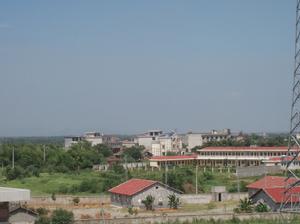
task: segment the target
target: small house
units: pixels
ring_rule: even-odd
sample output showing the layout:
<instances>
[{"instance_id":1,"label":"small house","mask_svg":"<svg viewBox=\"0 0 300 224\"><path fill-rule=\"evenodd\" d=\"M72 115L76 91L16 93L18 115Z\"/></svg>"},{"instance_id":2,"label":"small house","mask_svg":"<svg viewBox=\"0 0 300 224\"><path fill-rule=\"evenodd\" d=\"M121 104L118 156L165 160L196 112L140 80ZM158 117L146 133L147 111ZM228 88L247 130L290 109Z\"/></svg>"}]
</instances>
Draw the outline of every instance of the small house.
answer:
<instances>
[{"instance_id":1,"label":"small house","mask_svg":"<svg viewBox=\"0 0 300 224\"><path fill-rule=\"evenodd\" d=\"M20 207L14 209L9 212L9 217L8 222L11 224L34 224L37 219L38 219L38 214L34 212L33 211L26 208Z\"/></svg>"},{"instance_id":2,"label":"small house","mask_svg":"<svg viewBox=\"0 0 300 224\"><path fill-rule=\"evenodd\" d=\"M148 195L152 195L155 199L152 207L168 207L168 200L169 202L168 196L174 194L179 197L182 192L162 183L158 181L149 180L143 179L131 179L117 186L110 189L109 191L111 195L111 203L118 206L127 207L142 207L144 206L142 202Z\"/></svg>"},{"instance_id":3,"label":"small house","mask_svg":"<svg viewBox=\"0 0 300 224\"><path fill-rule=\"evenodd\" d=\"M250 197L257 192L262 189L279 188L285 187L286 183L285 181L286 177L280 176L266 176L254 182L248 185L247 185L249 197ZM289 178L287 183L290 184L294 183L297 180L294 178Z\"/></svg>"},{"instance_id":4,"label":"small house","mask_svg":"<svg viewBox=\"0 0 300 224\"><path fill-rule=\"evenodd\" d=\"M300 203L300 197L299 199L300 191L300 186L293 188L288 191L285 195L286 188L282 187L276 188L269 188L261 189L251 196L250 199L255 203L259 203L259 202L263 203L267 205L271 211L279 211L279 210L283 204L283 209L288 209L292 206L290 205L293 204L293 206L299 207Z\"/></svg>"}]
</instances>

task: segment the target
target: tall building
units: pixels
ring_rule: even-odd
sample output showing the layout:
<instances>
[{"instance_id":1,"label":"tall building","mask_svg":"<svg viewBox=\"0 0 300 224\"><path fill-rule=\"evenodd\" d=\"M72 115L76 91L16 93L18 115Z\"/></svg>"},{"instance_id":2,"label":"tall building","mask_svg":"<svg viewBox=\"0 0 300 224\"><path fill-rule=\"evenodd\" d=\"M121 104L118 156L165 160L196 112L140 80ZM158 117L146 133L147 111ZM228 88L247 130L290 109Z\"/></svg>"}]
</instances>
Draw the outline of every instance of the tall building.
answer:
<instances>
[{"instance_id":1,"label":"tall building","mask_svg":"<svg viewBox=\"0 0 300 224\"><path fill-rule=\"evenodd\" d=\"M152 155L156 156L167 155L168 152L179 153L180 153L183 147L181 136L179 136L176 132L164 133L160 130L152 130L138 136L135 138L135 142L139 145L144 146L147 151L151 152Z\"/></svg>"},{"instance_id":2,"label":"tall building","mask_svg":"<svg viewBox=\"0 0 300 224\"><path fill-rule=\"evenodd\" d=\"M66 149L71 147L74 144L76 144L80 142L81 141L86 141L90 142L92 146L100 144L104 143L103 142L103 136L101 133L97 132L88 132L81 136L68 136L64 138L64 145Z\"/></svg>"},{"instance_id":3,"label":"tall building","mask_svg":"<svg viewBox=\"0 0 300 224\"><path fill-rule=\"evenodd\" d=\"M230 129L225 129L220 131L212 130L211 132L205 133L197 133L191 132L187 133L186 138L187 149L191 149L197 146L202 146L206 143L216 141L222 141L231 138L231 133Z\"/></svg>"}]
</instances>

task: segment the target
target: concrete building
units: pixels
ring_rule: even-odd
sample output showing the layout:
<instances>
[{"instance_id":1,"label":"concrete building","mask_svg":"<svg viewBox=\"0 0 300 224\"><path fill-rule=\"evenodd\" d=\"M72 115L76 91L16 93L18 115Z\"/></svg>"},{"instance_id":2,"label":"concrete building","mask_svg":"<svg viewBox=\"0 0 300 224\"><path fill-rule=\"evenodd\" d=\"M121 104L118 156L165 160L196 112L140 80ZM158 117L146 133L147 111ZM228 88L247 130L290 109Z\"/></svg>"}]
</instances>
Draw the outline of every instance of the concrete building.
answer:
<instances>
[{"instance_id":1,"label":"concrete building","mask_svg":"<svg viewBox=\"0 0 300 224\"><path fill-rule=\"evenodd\" d=\"M267 166L278 167L280 167L280 169L285 170L288 163L289 162L294 158L289 156L282 156L280 157L274 157L264 160L263 163L264 164ZM298 159L293 160L289 166L290 171L291 170L295 170L300 169L300 157L296 158Z\"/></svg>"},{"instance_id":2,"label":"concrete building","mask_svg":"<svg viewBox=\"0 0 300 224\"><path fill-rule=\"evenodd\" d=\"M69 148L74 144L76 144L80 142L81 141L87 141L91 143L92 145L93 146L98 144L102 144L103 142L103 135L97 132L88 132L81 136L68 136L64 138L64 144L65 148Z\"/></svg>"},{"instance_id":3,"label":"concrete building","mask_svg":"<svg viewBox=\"0 0 300 224\"><path fill-rule=\"evenodd\" d=\"M280 188L285 187L285 181L286 177L282 176L266 176L262 178L248 185L247 184L248 193L250 197L260 190L263 189L276 188ZM296 178L290 178L288 181L289 184L291 184L295 182L296 180Z\"/></svg>"},{"instance_id":4,"label":"concrete building","mask_svg":"<svg viewBox=\"0 0 300 224\"><path fill-rule=\"evenodd\" d=\"M274 212L279 211L283 203L284 205L284 209L287 209L291 207L291 201L293 204L293 206L299 207L300 201L299 195L300 193L300 185L289 190L288 191L291 195L291 197L287 198L285 198L285 194L283 193L287 190L283 187L279 188L265 188L261 189L249 198L255 203L262 203L267 205L270 210Z\"/></svg>"},{"instance_id":5,"label":"concrete building","mask_svg":"<svg viewBox=\"0 0 300 224\"><path fill-rule=\"evenodd\" d=\"M153 207L162 207L160 208L168 207L168 195L175 194L178 198L182 192L181 192L166 185L160 182L156 181L141 179L131 179L115 187L110 189L109 191L111 195L111 203L118 206L127 207L144 207L143 201L149 194L155 198L153 205Z\"/></svg>"},{"instance_id":6,"label":"concrete building","mask_svg":"<svg viewBox=\"0 0 300 224\"><path fill-rule=\"evenodd\" d=\"M199 154L197 158L199 166L225 167L256 166L263 164L263 161L268 160L273 157L278 157L283 156L287 154L288 148L286 147L259 147L253 146L255 147L249 146L251 147L208 147L198 150Z\"/></svg>"},{"instance_id":7,"label":"concrete building","mask_svg":"<svg viewBox=\"0 0 300 224\"><path fill-rule=\"evenodd\" d=\"M186 136L186 142L188 149L191 149L197 146L202 146L206 143L214 141L219 141L226 140L230 138L231 138L231 134L230 129L225 129L221 131L212 130L211 132L207 133L199 133L189 132Z\"/></svg>"},{"instance_id":8,"label":"concrete building","mask_svg":"<svg viewBox=\"0 0 300 224\"><path fill-rule=\"evenodd\" d=\"M151 151L152 147L152 145L153 141L157 141L159 136L163 134L164 133L160 130L149 130L149 131L140 135L136 136L136 138L134 140L135 143L141 146L144 146L146 150Z\"/></svg>"},{"instance_id":9,"label":"concrete building","mask_svg":"<svg viewBox=\"0 0 300 224\"><path fill-rule=\"evenodd\" d=\"M135 138L135 142L139 145L144 146L147 151L151 152L151 154L155 156L159 156L166 155L168 152L179 153L182 151L183 145L182 141L181 136L176 133L177 132L164 133L160 130L152 130L140 135Z\"/></svg>"},{"instance_id":10,"label":"concrete building","mask_svg":"<svg viewBox=\"0 0 300 224\"><path fill-rule=\"evenodd\" d=\"M171 157L173 156L155 156L150 159L150 165L153 167L160 167L160 165L166 163L170 165L189 165L193 164L202 167L238 167L259 166L264 164L264 161L279 157L286 155L288 151L288 147L253 147L207 147L199 150L197 155L190 155ZM296 152L296 148L294 151Z\"/></svg>"},{"instance_id":11,"label":"concrete building","mask_svg":"<svg viewBox=\"0 0 300 224\"><path fill-rule=\"evenodd\" d=\"M9 203L12 202L17 202L26 201L30 200L30 190L25 189L9 188L4 187L0 187L0 223L2 222L7 223L9 219L10 215Z\"/></svg>"},{"instance_id":12,"label":"concrete building","mask_svg":"<svg viewBox=\"0 0 300 224\"><path fill-rule=\"evenodd\" d=\"M295 187L290 189L286 188L286 184L291 185L297 182L297 178L292 178L288 179L286 183L286 177L274 176L267 176L257 181L252 183L247 186L248 190L249 198L255 203L263 203L267 205L271 211L278 211L283 203L285 208L289 208L292 201L294 205L299 204L300 200L300 186ZM288 194L284 195L286 190Z\"/></svg>"},{"instance_id":13,"label":"concrete building","mask_svg":"<svg viewBox=\"0 0 300 224\"><path fill-rule=\"evenodd\" d=\"M137 143L133 141L124 140L123 142L122 140L122 147L125 148L129 148L133 147L137 145Z\"/></svg>"},{"instance_id":14,"label":"concrete building","mask_svg":"<svg viewBox=\"0 0 300 224\"><path fill-rule=\"evenodd\" d=\"M37 219L38 219L38 215L37 213L26 208L20 207L10 210L9 215L8 223L13 224L34 224Z\"/></svg>"},{"instance_id":15,"label":"concrete building","mask_svg":"<svg viewBox=\"0 0 300 224\"><path fill-rule=\"evenodd\" d=\"M182 166L195 165L197 160L197 155L180 155L176 156L153 156L153 157L149 159L150 165L150 167L160 168L166 166L164 165L173 166Z\"/></svg>"}]
</instances>

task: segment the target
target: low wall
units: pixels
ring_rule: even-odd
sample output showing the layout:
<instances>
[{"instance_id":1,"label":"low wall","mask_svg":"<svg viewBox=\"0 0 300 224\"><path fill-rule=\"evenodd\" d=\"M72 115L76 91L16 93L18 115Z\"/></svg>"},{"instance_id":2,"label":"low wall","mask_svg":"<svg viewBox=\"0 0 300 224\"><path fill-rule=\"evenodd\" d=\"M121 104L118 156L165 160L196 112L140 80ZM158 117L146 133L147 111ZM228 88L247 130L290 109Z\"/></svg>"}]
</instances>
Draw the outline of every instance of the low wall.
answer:
<instances>
[{"instance_id":1,"label":"low wall","mask_svg":"<svg viewBox=\"0 0 300 224\"><path fill-rule=\"evenodd\" d=\"M184 195L180 195L181 202L187 204L199 204L210 203L213 199L213 195L211 194L182 194Z\"/></svg>"},{"instance_id":2,"label":"low wall","mask_svg":"<svg viewBox=\"0 0 300 224\"><path fill-rule=\"evenodd\" d=\"M212 220L210 219L217 220L229 220L235 217L241 220L254 219L274 219L291 218L292 216L291 214L273 213L249 213L245 214L225 213L217 213L219 214L213 213L215 214L210 214L188 215L166 216L139 217L110 219L104 219L82 220L78 220L73 223L80 224L97 224L100 222L107 224L148 224L165 222L173 222L178 221L183 222L187 221L191 222L195 219Z\"/></svg>"},{"instance_id":3,"label":"low wall","mask_svg":"<svg viewBox=\"0 0 300 224\"><path fill-rule=\"evenodd\" d=\"M73 199L77 197L77 196L56 196L56 200L55 201L50 197L46 197L42 196L40 197L34 196L27 203L30 206L37 207L35 206L57 205L69 205L73 204ZM181 196L180 194L181 201L182 203L191 204L202 204L209 203L213 201L213 195L211 194L182 194ZM111 203L109 195L102 195L98 196L78 196L80 200L79 204L97 204L101 205L102 203L107 204ZM246 197L248 197L248 193L226 193L224 197L223 198L224 201L229 200L237 200L242 199Z\"/></svg>"},{"instance_id":4,"label":"low wall","mask_svg":"<svg viewBox=\"0 0 300 224\"><path fill-rule=\"evenodd\" d=\"M52 198L50 197L34 197L36 196L32 197L30 201L29 201L26 203L30 206L36 206L41 205L41 206L50 204L54 205L58 204L59 205L66 205L73 204L73 199L77 197L77 196L56 196L56 200L52 200ZM110 196L108 195L101 195L99 196L79 196L78 197L80 200L79 204L97 204L106 203L104 204L110 203Z\"/></svg>"},{"instance_id":5,"label":"low wall","mask_svg":"<svg viewBox=\"0 0 300 224\"><path fill-rule=\"evenodd\" d=\"M279 166L269 166L262 165L258 166L254 166L242 167L237 167L236 170L236 175L238 175L240 177L245 177L258 176L270 174L276 174L282 172L281 167Z\"/></svg>"},{"instance_id":6,"label":"low wall","mask_svg":"<svg viewBox=\"0 0 300 224\"><path fill-rule=\"evenodd\" d=\"M209 203L213 201L214 201L213 194L182 194L184 195L180 195L181 201L182 203L191 204L202 204ZM248 193L242 192L244 193L224 193L224 196L222 201L235 200L243 199L244 198L248 197Z\"/></svg>"}]
</instances>

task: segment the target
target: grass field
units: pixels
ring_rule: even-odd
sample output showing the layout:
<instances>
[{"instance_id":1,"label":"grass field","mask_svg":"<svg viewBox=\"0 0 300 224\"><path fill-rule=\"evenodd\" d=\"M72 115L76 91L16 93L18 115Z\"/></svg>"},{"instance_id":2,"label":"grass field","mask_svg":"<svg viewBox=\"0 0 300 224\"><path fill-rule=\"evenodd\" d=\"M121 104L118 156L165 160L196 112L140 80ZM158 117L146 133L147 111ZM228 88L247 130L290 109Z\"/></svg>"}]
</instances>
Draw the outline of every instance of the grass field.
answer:
<instances>
[{"instance_id":1,"label":"grass field","mask_svg":"<svg viewBox=\"0 0 300 224\"><path fill-rule=\"evenodd\" d=\"M51 174L47 173L41 173L39 177L34 177L36 176L26 178L7 181L4 176L0 175L0 186L6 187L10 187L25 188L30 189L33 196L49 195L55 192L59 192L59 189L65 187L79 186L83 181L93 181L101 185L105 181L105 177L99 173L90 170L86 170L79 173L55 173ZM237 185L237 181L235 177L231 174L225 173L214 173L211 179L204 181L199 184L200 192L210 192L211 186L226 186L228 190ZM162 177L163 171L152 171L137 170L130 172L129 176L136 178L141 178L157 180L161 181L164 179ZM88 192L80 192L72 193L70 194L83 195L93 195L100 194L100 192L96 193L92 193L87 191ZM246 178L239 180L244 184L252 182L258 178ZM191 189L189 193L193 193L194 189Z\"/></svg>"}]
</instances>

